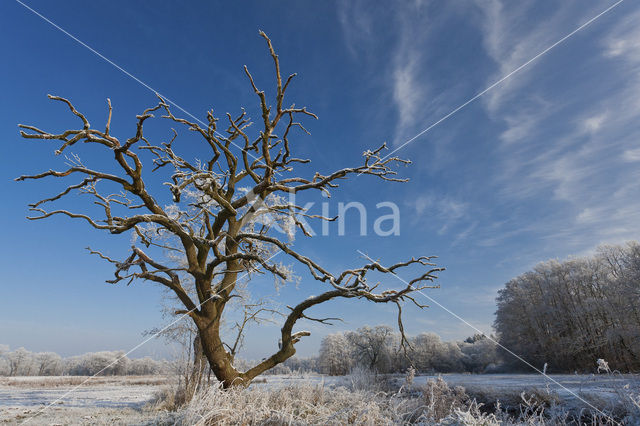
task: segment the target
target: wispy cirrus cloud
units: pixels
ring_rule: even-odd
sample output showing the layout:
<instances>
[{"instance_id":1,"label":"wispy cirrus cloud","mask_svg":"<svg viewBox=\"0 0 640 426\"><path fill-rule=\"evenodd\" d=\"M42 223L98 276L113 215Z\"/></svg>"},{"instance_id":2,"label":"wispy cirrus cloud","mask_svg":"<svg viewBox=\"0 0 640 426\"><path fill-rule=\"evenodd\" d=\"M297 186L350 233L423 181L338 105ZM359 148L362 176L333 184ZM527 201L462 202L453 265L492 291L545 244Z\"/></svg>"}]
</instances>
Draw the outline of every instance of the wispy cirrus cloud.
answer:
<instances>
[{"instance_id":1,"label":"wispy cirrus cloud","mask_svg":"<svg viewBox=\"0 0 640 426\"><path fill-rule=\"evenodd\" d=\"M450 219L458 219L464 216L468 209L468 204L452 198L449 196L438 196L434 194L427 195L421 195L414 199L413 201L416 214L421 215L428 213L435 214L443 218Z\"/></svg>"},{"instance_id":2,"label":"wispy cirrus cloud","mask_svg":"<svg viewBox=\"0 0 640 426\"><path fill-rule=\"evenodd\" d=\"M623 159L628 162L639 162L640 160L640 148L635 148L637 149L631 149L624 151L623 155Z\"/></svg>"},{"instance_id":3,"label":"wispy cirrus cloud","mask_svg":"<svg viewBox=\"0 0 640 426\"><path fill-rule=\"evenodd\" d=\"M351 2L342 2L338 3L337 11L338 19L341 25L346 45L352 55L359 56L366 53L370 46L369 40L371 39L373 31L373 16L369 13L365 2L356 0Z\"/></svg>"},{"instance_id":4,"label":"wispy cirrus cloud","mask_svg":"<svg viewBox=\"0 0 640 426\"><path fill-rule=\"evenodd\" d=\"M438 234L442 236L455 230L454 241L460 241L466 238L473 230L478 223L474 222L469 225L466 221L468 217L470 207L469 203L457 199L451 196L447 195L432 193L423 194L411 199L408 203L414 210L414 222L419 223L424 223L424 218L428 218L430 223L434 225Z\"/></svg>"},{"instance_id":5,"label":"wispy cirrus cloud","mask_svg":"<svg viewBox=\"0 0 640 426\"><path fill-rule=\"evenodd\" d=\"M412 201L417 216L433 216L437 234L455 237L449 242L472 241L484 247L513 243L527 236L544 245L560 244L568 250L581 251L583 247L638 235L636 211L640 211L640 176L635 163L640 160L640 120L640 80L640 12L619 9L589 26L483 96L478 104L493 125L476 135L468 129L456 134L452 119L438 129L438 140L431 140L435 156L447 159L448 171L447 194L453 191L465 202L456 207L449 196L439 200L427 194ZM402 143L446 113L459 102L508 74L605 9L608 5L576 1L542 3L531 0L516 2L489 0L475 2L475 13L466 6L464 13L457 14L457 33L474 29L482 35L479 44L493 68L469 68L463 60L472 60L470 55L456 57L447 42L447 49L432 51L442 41L437 26L453 15L449 12L426 13L432 2L386 11L382 14L362 1L339 6L343 31L351 52L367 63L376 65L383 91L396 116L393 137L396 143ZM447 79L440 68L451 53L456 59L456 79ZM440 163L424 156L425 162L432 169ZM459 86L450 83L461 78L465 81ZM411 148L427 142L422 140L412 143ZM467 124L476 124L466 115ZM469 149L471 139L477 148Z\"/></svg>"},{"instance_id":6,"label":"wispy cirrus cloud","mask_svg":"<svg viewBox=\"0 0 640 426\"><path fill-rule=\"evenodd\" d=\"M512 228L501 228L506 239L512 231L517 235L528 232L552 244L559 244L578 251L600 243L638 237L640 230L637 225L640 215L640 172L634 162L640 160L640 124L640 77L640 10L626 15L615 15L616 24L591 28L588 34L555 52L555 61L540 63L488 96L484 103L487 115L505 127L500 136L502 143L492 148L501 165L491 181L502 200L536 200L537 216L520 209L521 219L507 224ZM598 10L578 2L563 2L552 9L541 12L543 17L526 22L537 3L531 2L512 3L495 0L488 3L482 2L485 22L483 26L484 45L488 55L497 62L499 73L507 72L594 15ZM581 53L568 62L562 58L573 53L571 49L579 49Z\"/></svg>"},{"instance_id":7,"label":"wispy cirrus cloud","mask_svg":"<svg viewBox=\"0 0 640 426\"><path fill-rule=\"evenodd\" d=\"M405 7L389 8L383 14L366 1L338 2L338 14L347 47L352 54L360 60L365 62L379 74L385 76L381 80L384 92L394 107L396 120L392 136L394 144L398 144L412 132L427 110L430 83L428 70L424 67L424 52L428 34L428 2L418 1L409 4ZM383 57L379 52L385 52Z\"/></svg>"},{"instance_id":8,"label":"wispy cirrus cloud","mask_svg":"<svg viewBox=\"0 0 640 426\"><path fill-rule=\"evenodd\" d=\"M488 56L496 62L497 69L488 81L492 82L514 70L551 45L598 12L603 6L593 5L587 7L576 1L553 3L550 7L534 0L525 0L517 2L506 2L501 0L476 1L483 17L481 26L484 46ZM540 57L537 62L519 72L516 78L510 78L488 93L482 98L489 113L496 113L510 101L522 101L520 89L527 87L531 79L541 78L536 68L539 62L552 61L556 51Z\"/></svg>"}]
</instances>

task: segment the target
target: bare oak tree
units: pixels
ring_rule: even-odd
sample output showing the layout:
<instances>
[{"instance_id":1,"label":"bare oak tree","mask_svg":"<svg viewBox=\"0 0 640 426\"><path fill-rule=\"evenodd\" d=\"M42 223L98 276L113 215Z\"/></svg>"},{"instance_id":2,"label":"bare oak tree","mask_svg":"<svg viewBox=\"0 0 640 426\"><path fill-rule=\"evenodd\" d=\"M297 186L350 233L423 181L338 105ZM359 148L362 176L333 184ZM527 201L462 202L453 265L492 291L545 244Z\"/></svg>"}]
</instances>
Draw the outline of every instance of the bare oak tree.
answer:
<instances>
[{"instance_id":1,"label":"bare oak tree","mask_svg":"<svg viewBox=\"0 0 640 426\"><path fill-rule=\"evenodd\" d=\"M82 123L82 128L54 134L29 125L19 125L23 138L60 141L56 155L81 142L103 147L106 156L115 159L111 172L87 167L77 155L69 156L70 164L66 170L20 176L17 180L81 176L80 182L71 184L58 194L30 205L33 221L59 215L82 220L94 228L116 234L132 231L136 238L128 256L119 261L99 251L89 250L115 266L115 276L110 283L140 279L156 282L173 291L185 309L175 312L188 315L197 326L204 353L216 377L227 387L234 384L245 385L258 375L290 358L296 351L295 344L310 332L293 330L297 321L303 319L324 322L328 319L308 317L308 309L336 298L364 299L376 303L395 303L398 308L398 323L402 331L401 303L408 300L423 308L412 296L415 291L434 287L435 273L442 270L432 263L432 257L417 257L385 267L377 261L335 274L292 248L292 240L274 229L298 230L310 237L302 219L334 220L310 214L290 200L292 195L306 191L328 192L338 186L336 182L349 176L362 174L393 182L405 182L391 166L411 163L397 157L383 157L384 146L363 152L364 164L327 173L318 172L307 178L292 174L295 166L310 162L292 155L292 135L295 129L307 132L297 117L318 118L304 108L284 105L285 94L295 74L283 81L278 58L268 37L262 32L275 66L275 105L270 106L264 91L260 90L246 67L244 71L259 101L261 117L258 133L250 134L250 119L244 110L235 117L227 113L225 126L208 110L205 122L196 122L175 116L167 102L159 96L158 103L137 116L135 134L127 139L119 139L111 133L112 106L109 100L105 130L92 128L87 118L66 99L54 95L48 98L64 103ZM283 253L309 273L310 278L327 287L318 295L309 297L289 309L284 318L278 350L246 371L238 371L233 364L233 343L226 345L221 334L221 319L240 281L246 274L269 273L277 280L286 281L292 279L292 269L272 260L277 253ZM158 110L168 122L185 126L202 139L204 160L190 161L175 150L177 132L169 142L153 143L144 136L143 125ZM66 197L75 190L91 197L100 212L77 212L64 209L46 210L45 206ZM422 270L403 288L380 290L381 282L369 283L371 273L391 275L411 266L418 266ZM155 188L161 177L171 193L173 202L163 207L158 195L153 196L149 187ZM155 173L143 175L143 161Z\"/></svg>"}]
</instances>

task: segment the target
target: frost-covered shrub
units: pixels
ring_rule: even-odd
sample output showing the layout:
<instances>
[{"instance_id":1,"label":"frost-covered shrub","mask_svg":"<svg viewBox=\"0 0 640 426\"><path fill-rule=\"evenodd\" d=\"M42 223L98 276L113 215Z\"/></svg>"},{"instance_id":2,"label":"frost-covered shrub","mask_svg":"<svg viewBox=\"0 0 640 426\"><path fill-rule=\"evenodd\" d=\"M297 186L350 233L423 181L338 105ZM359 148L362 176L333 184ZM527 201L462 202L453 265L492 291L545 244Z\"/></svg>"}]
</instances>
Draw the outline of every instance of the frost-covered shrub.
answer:
<instances>
[{"instance_id":1,"label":"frost-covered shrub","mask_svg":"<svg viewBox=\"0 0 640 426\"><path fill-rule=\"evenodd\" d=\"M617 397L612 404L610 400L608 404L603 404L602 401L594 401L593 395L584 395L582 396L601 406L608 406L609 411L615 413L620 417L623 417L628 424L640 424L640 387L634 383L633 385L627 380L617 371L611 369L608 362L602 358L596 361L598 374L605 374L616 379L612 381L612 388L610 389Z\"/></svg>"},{"instance_id":2,"label":"frost-covered shrub","mask_svg":"<svg viewBox=\"0 0 640 426\"><path fill-rule=\"evenodd\" d=\"M254 388L225 390L215 387L197 396L182 413L180 424L221 425L278 425L282 424L295 425L321 424L328 425L361 424L384 425L413 423L423 415L423 403L418 399L359 390L355 391L343 387L331 388L308 384L298 385L272 388L258 387Z\"/></svg>"},{"instance_id":3,"label":"frost-covered shrub","mask_svg":"<svg viewBox=\"0 0 640 426\"><path fill-rule=\"evenodd\" d=\"M405 374L405 384L408 386L412 386L415 378L416 371L414 367L410 366L407 370Z\"/></svg>"},{"instance_id":4,"label":"frost-covered shrub","mask_svg":"<svg viewBox=\"0 0 640 426\"><path fill-rule=\"evenodd\" d=\"M575 409L566 404L560 405L553 394L535 390L510 396L512 406L506 407L494 400L492 405L487 405L474 399L461 387L450 387L441 379L429 381L424 387L403 387L390 391L379 391L374 388L366 389L360 386L332 387L301 381L294 385L272 386L255 386L225 390L215 386L198 393L189 404L173 415L178 425L281 425L305 425L312 424L335 425L355 424L360 425L384 425L407 424L434 425L563 425L584 424L603 425L626 424L638 424L637 420L625 413L620 413L616 419L609 416L606 410L604 414L585 409Z\"/></svg>"},{"instance_id":5,"label":"frost-covered shrub","mask_svg":"<svg viewBox=\"0 0 640 426\"><path fill-rule=\"evenodd\" d=\"M355 366L352 370L348 376L347 376L350 389L354 391L376 391L381 390L382 384L381 378L372 370L359 366Z\"/></svg>"},{"instance_id":6,"label":"frost-covered shrub","mask_svg":"<svg viewBox=\"0 0 640 426\"><path fill-rule=\"evenodd\" d=\"M459 386L453 387L448 386L446 382L439 377L435 380L428 380L426 384L422 389L425 404L427 408L427 412L430 420L436 421L446 417L456 410L465 408L469 405L470 400L463 387Z\"/></svg>"}]
</instances>

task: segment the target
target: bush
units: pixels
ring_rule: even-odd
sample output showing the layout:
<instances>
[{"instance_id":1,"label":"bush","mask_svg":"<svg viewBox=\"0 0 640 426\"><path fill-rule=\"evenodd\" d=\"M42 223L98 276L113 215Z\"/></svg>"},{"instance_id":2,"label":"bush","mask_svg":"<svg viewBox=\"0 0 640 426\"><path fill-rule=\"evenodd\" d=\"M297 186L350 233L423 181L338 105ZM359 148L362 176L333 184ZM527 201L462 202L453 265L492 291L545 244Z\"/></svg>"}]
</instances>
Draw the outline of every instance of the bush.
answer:
<instances>
[{"instance_id":1,"label":"bush","mask_svg":"<svg viewBox=\"0 0 640 426\"><path fill-rule=\"evenodd\" d=\"M361 390L351 390L344 387L326 388L320 385L312 385L307 383L274 388L256 387L226 390L215 387L197 396L182 413L181 424L222 425L257 425L290 424L294 425L313 424L341 425L346 424L399 424L414 423L421 415L424 409L422 402L418 399Z\"/></svg>"},{"instance_id":2,"label":"bush","mask_svg":"<svg viewBox=\"0 0 640 426\"><path fill-rule=\"evenodd\" d=\"M438 421L448 416L457 410L463 409L469 405L470 400L463 387L459 386L452 388L440 377L435 380L428 380L422 391L430 420Z\"/></svg>"},{"instance_id":3,"label":"bush","mask_svg":"<svg viewBox=\"0 0 640 426\"><path fill-rule=\"evenodd\" d=\"M512 394L507 410L494 399L490 406L474 399L461 387L450 388L442 379L431 380L423 387L404 386L394 391L379 391L381 376L359 370L352 379L350 386L329 387L306 382L275 387L254 386L224 390L216 386L199 393L185 408L176 413L173 418L180 425L278 425L282 424L295 425L319 424L328 425L360 424L375 425L411 424L432 425L517 425L614 424L637 424L637 419L633 413L619 413L616 419L593 411L569 409L568 405L559 405L560 401L554 393L532 390L520 395Z\"/></svg>"}]
</instances>

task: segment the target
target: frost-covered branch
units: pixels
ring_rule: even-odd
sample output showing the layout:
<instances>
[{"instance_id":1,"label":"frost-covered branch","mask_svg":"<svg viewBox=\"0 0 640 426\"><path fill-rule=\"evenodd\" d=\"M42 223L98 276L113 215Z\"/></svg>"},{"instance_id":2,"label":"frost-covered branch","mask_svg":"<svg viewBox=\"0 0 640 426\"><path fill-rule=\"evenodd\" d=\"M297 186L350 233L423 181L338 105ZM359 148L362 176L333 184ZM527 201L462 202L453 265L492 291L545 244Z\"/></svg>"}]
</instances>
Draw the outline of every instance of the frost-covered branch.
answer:
<instances>
[{"instance_id":1,"label":"frost-covered branch","mask_svg":"<svg viewBox=\"0 0 640 426\"><path fill-rule=\"evenodd\" d=\"M137 279L152 281L171 289L198 328L204 352L214 373L227 387L239 378L246 382L258 372L285 360L295 352L293 345L309 332L293 331L296 321L303 319L326 323L331 318L319 319L307 315L306 310L337 297L362 299L377 303L417 302L411 296L416 291L429 288L441 269L431 263L432 257L420 257L388 266L375 262L336 273L293 247L296 230L308 238L312 235L304 219L332 221L337 218L312 214L290 200L290 195L309 190L328 194L350 176L362 174L393 182L405 182L395 167L410 164L409 160L383 156L386 144L364 152L362 164L326 172L297 170L308 165L310 160L295 156L296 139L309 133L302 120L318 118L313 112L286 102L286 93L296 74L282 78L279 58L270 39L260 31L274 65L274 99L270 101L245 66L248 85L258 98L259 124L254 124L248 112L243 109L237 114L225 113L223 123L209 109L201 120L186 119L174 114L168 101L158 96L155 104L136 116L128 135L116 135L112 126L113 105L107 100L106 122L98 129L92 127L88 118L66 98L49 95L50 99L67 107L79 122L77 127L58 133L46 131L31 125L19 124L21 137L55 144L54 153L67 155L67 168L20 176L17 181L76 178L63 189L30 205L33 221L61 215L83 221L93 228L113 234L131 233L133 244L125 260L118 261L98 251L90 251L115 267L114 277L109 283L130 282ZM321 288L320 295L308 298L291 308L282 327L282 345L277 353L246 373L237 372L232 363L239 341L225 348L220 330L225 308L239 294L238 284L245 278L264 273L271 274L278 285L295 279L292 264L303 267ZM405 288L395 289L367 280L370 273L389 275L409 266L421 269ZM68 152L92 144L103 157L93 166L85 165L78 154ZM154 141L144 129L150 123L167 125L168 139ZM180 137L180 128L195 135L187 147ZM287 255L288 265L273 259L280 251ZM275 229L284 230L284 237L276 233ZM255 321L254 310L247 318ZM195 149L201 157L192 158Z\"/></svg>"}]
</instances>

